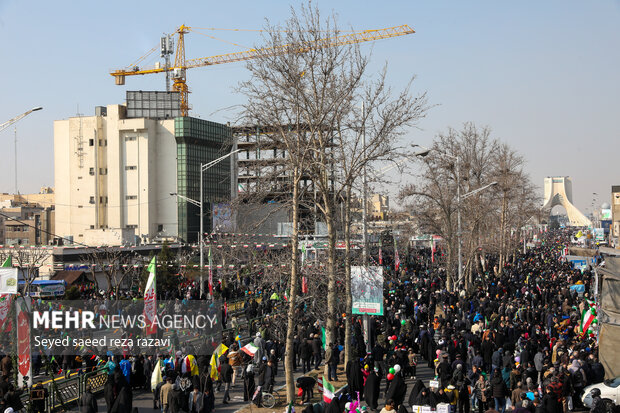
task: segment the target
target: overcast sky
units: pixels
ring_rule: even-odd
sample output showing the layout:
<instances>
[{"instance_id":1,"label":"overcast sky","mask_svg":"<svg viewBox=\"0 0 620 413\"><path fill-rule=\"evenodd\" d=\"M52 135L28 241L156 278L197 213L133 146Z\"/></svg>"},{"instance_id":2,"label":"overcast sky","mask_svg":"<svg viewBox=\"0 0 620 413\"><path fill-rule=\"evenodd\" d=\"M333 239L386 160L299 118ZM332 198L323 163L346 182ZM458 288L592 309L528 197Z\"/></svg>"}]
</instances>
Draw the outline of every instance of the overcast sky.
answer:
<instances>
[{"instance_id":1,"label":"overcast sky","mask_svg":"<svg viewBox=\"0 0 620 413\"><path fill-rule=\"evenodd\" d=\"M594 193L598 193L597 204L609 202L611 184L620 184L620 168L617 159L620 152L620 0L578 1L574 0L520 1L375 1L315 1L325 13L336 12L342 27L364 30L407 24L417 30L415 34L363 45L362 50L372 52L374 72L388 61L390 82L398 87L416 74L415 90L428 92L430 103L437 105L407 139L428 146L436 134L450 126L458 129L467 120L493 129L493 136L505 141L524 155L531 178L541 189L544 176L571 175L576 206L589 213ZM200 28L261 29L266 17L275 23L286 20L292 1L117 1L93 2L0 0L0 28L2 44L0 123L38 105L45 107L17 123L18 186L21 193L37 192L40 186L53 186L53 121L77 115L94 115L94 106L123 103L126 90L164 90L164 75L128 78L126 86L116 87L108 71L128 65L158 44L161 34L173 32L181 24ZM235 86L249 75L242 62L215 67L193 69L187 73L193 116L220 122L232 121L233 111L224 109L243 102L243 97L234 93ZM0 192L14 192L14 128L0 132L4 158L0 165ZM244 50L232 44L190 34L186 41L186 57L191 58ZM213 36L247 47L260 43L260 32L213 32Z\"/></svg>"}]
</instances>

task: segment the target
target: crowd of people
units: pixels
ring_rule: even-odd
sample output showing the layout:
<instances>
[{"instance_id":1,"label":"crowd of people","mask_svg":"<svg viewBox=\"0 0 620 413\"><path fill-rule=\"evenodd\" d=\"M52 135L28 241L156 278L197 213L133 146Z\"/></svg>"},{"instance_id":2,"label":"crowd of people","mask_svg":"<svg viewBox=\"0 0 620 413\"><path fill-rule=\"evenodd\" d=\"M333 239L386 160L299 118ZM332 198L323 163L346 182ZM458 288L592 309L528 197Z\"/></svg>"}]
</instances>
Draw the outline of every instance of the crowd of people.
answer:
<instances>
[{"instance_id":1,"label":"crowd of people","mask_svg":"<svg viewBox=\"0 0 620 413\"><path fill-rule=\"evenodd\" d=\"M355 400L355 394L362 394L369 409L376 410L382 379L387 379L385 391L386 406L383 411L398 410L403 412L425 406L436 407L446 403L453 412L492 411L503 413L509 409L523 413L560 413L583 408L580 395L587 385L603 381L605 372L598 358L597 340L593 331L582 331L581 314L592 305L593 273L588 270L581 272L562 259L562 251L569 239L567 233L545 233L540 244L524 253L518 253L499 271L495 268L485 274L485 278L473 292L447 292L440 274L426 267L423 260L408 268L395 284L386 298L386 317L372 320L371 331L372 348L369 353L358 347L356 357L347 367L349 399ZM433 369L435 379L429 384L416 379L408 390L404 378L417 375L411 356ZM600 395L594 394L593 412L601 409ZM330 413L345 410L335 399L336 407L329 407ZM585 287L581 295L570 287L577 284ZM359 336L362 327L355 326Z\"/></svg>"},{"instance_id":2,"label":"crowd of people","mask_svg":"<svg viewBox=\"0 0 620 413\"><path fill-rule=\"evenodd\" d=\"M441 409L446 405L451 413L485 412L560 413L582 408L580 395L586 386L603 380L605 371L599 360L595 332L582 331L580 324L583 311L592 305L593 276L591 271L576 270L561 257L570 234L565 231L541 235L542 242L522 253L518 251L499 269L494 256L487 256L487 265L473 289L447 292L444 270L432 261L428 251L416 251L403 258L404 264L396 273L387 258L383 316L371 317L365 337L361 318L352 318L351 356L345 368L346 386L324 407L325 413L340 413L356 410L380 411L379 400L386 400L381 412L420 413L422 408ZM247 294L243 312L230 317L222 308L221 319L234 329L222 339L223 352L199 350L176 340L173 353L158 355L84 357L88 369L105 366L108 378L103 391L108 412L131 412L134 391L152 391L153 408L167 413L211 413L217 405L230 403L230 391L236 386L243 386L243 400L261 405L261 395L274 389L278 372L284 369L285 346L283 341L285 321L283 301L267 299L272 291L259 300ZM293 349L293 368L301 375L296 382L302 402L310 402L317 379L305 374L326 365L327 381L337 381L338 365L344 361L345 315L336 323L335 342L325 347L322 336L325 322L307 313L299 306ZM18 398L8 378L9 360L1 362L4 376L0 383L0 398L6 408ZM238 332L240 318L250 321L248 328L254 353L244 351ZM79 399L81 412L97 412L96 399L89 387ZM55 369L65 371L75 367L76 359L68 354L57 358ZM431 371L432 380L425 382L418 377L421 370ZM226 296L238 296L239 290L227 286ZM595 394L593 412L601 409ZM584 285L580 290L571 289L574 284ZM308 413L317 408L307 403Z\"/></svg>"}]
</instances>

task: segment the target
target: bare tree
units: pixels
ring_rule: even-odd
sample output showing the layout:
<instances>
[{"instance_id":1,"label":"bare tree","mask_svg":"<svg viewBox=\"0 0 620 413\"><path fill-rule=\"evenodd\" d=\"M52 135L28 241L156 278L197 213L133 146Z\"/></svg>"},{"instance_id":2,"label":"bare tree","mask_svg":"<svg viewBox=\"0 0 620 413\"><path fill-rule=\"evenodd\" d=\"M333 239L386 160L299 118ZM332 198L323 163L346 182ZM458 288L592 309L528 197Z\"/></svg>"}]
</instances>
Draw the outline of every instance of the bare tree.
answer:
<instances>
[{"instance_id":1,"label":"bare tree","mask_svg":"<svg viewBox=\"0 0 620 413\"><path fill-rule=\"evenodd\" d=\"M15 249L11 256L21 271L22 276L24 280L24 294L28 294L30 292L30 288L33 282L39 275L40 268L48 259L52 255L49 249L38 247L32 247L30 248L19 248Z\"/></svg>"},{"instance_id":2,"label":"bare tree","mask_svg":"<svg viewBox=\"0 0 620 413\"><path fill-rule=\"evenodd\" d=\"M419 183L409 185L401 192L401 196L412 202L412 212L418 219L423 229L431 233L439 235L444 239L447 252L447 274L446 285L451 292L458 281L468 287L472 284L473 269L477 268L476 261L480 259L482 250L497 247L505 253L507 249L506 235L516 222L509 223L510 205L517 205L522 198L524 189L530 185L529 180L521 170L522 158L508 146L491 137L490 128L479 128L471 123L466 123L460 131L449 129L447 133L439 135L433 145L431 153L424 159L422 171L419 176ZM467 260L465 279L459 280L455 279L458 244L458 236L456 227L457 207L456 192L459 183L462 196L495 181L500 185L464 199L461 203L463 255ZM524 216L531 212L523 206L519 221L524 222ZM460 178L457 183L456 158L460 160Z\"/></svg>"}]
</instances>

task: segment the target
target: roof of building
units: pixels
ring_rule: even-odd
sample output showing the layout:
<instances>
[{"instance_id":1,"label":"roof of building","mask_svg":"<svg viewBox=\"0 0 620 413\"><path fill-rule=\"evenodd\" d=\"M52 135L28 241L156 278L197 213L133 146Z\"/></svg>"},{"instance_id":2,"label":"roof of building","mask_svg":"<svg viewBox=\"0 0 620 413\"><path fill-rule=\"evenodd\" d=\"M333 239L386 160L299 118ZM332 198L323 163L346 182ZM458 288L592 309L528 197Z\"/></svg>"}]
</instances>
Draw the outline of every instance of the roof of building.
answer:
<instances>
[{"instance_id":1,"label":"roof of building","mask_svg":"<svg viewBox=\"0 0 620 413\"><path fill-rule=\"evenodd\" d=\"M85 273L85 271L79 270L59 270L52 278L52 280L63 280L68 284L66 285L71 285L80 279ZM88 281L85 276L83 281Z\"/></svg>"}]
</instances>

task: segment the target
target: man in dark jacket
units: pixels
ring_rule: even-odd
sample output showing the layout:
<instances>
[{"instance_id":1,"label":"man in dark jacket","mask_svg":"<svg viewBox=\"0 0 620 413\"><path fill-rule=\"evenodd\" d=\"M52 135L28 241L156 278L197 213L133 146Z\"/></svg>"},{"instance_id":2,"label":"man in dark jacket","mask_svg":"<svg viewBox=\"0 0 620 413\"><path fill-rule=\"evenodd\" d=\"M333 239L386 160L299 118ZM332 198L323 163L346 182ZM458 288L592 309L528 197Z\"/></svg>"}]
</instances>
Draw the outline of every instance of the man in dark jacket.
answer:
<instances>
[{"instance_id":1,"label":"man in dark jacket","mask_svg":"<svg viewBox=\"0 0 620 413\"><path fill-rule=\"evenodd\" d=\"M311 344L312 340L307 340L303 339L300 345L300 357L302 361L302 369L304 374L311 370L311 361L312 351Z\"/></svg>"},{"instance_id":2,"label":"man in dark jacket","mask_svg":"<svg viewBox=\"0 0 620 413\"><path fill-rule=\"evenodd\" d=\"M314 359L315 369L318 369L321 363L321 350L322 344L318 334L315 334L312 343L312 351Z\"/></svg>"},{"instance_id":3,"label":"man in dark jacket","mask_svg":"<svg viewBox=\"0 0 620 413\"><path fill-rule=\"evenodd\" d=\"M221 364L220 373L220 378L224 384L225 389L224 393L223 404L228 404L229 400L231 399L229 393L230 387L232 380L233 369L230 365L226 356L222 356L220 359Z\"/></svg>"},{"instance_id":4,"label":"man in dark jacket","mask_svg":"<svg viewBox=\"0 0 620 413\"><path fill-rule=\"evenodd\" d=\"M340 351L336 343L331 343L328 349L328 354L326 354L328 367L328 380L333 381L337 381L337 366L339 361L340 355Z\"/></svg>"}]
</instances>

